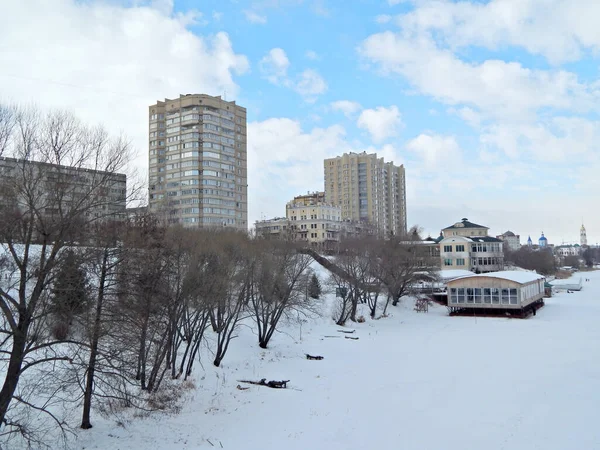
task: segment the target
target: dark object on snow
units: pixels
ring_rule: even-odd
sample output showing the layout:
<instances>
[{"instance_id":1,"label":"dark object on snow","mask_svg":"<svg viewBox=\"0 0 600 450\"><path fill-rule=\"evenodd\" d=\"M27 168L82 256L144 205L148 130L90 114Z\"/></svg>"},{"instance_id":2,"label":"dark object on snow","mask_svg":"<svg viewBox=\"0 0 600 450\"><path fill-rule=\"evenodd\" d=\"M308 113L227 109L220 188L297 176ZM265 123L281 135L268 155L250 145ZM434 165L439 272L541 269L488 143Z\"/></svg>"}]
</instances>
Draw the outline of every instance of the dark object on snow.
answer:
<instances>
[{"instance_id":1,"label":"dark object on snow","mask_svg":"<svg viewBox=\"0 0 600 450\"><path fill-rule=\"evenodd\" d=\"M356 337L345 336L345 340L346 339L358 340L360 338Z\"/></svg>"},{"instance_id":2,"label":"dark object on snow","mask_svg":"<svg viewBox=\"0 0 600 450\"><path fill-rule=\"evenodd\" d=\"M324 338L339 338L340 336L325 335Z\"/></svg>"},{"instance_id":3,"label":"dark object on snow","mask_svg":"<svg viewBox=\"0 0 600 450\"><path fill-rule=\"evenodd\" d=\"M248 387L242 387L242 386L238 384L237 387L238 390L247 390L250 388Z\"/></svg>"},{"instance_id":4,"label":"dark object on snow","mask_svg":"<svg viewBox=\"0 0 600 450\"><path fill-rule=\"evenodd\" d=\"M325 358L322 356L315 356L308 354L306 354L306 359L311 360L322 360Z\"/></svg>"},{"instance_id":5,"label":"dark object on snow","mask_svg":"<svg viewBox=\"0 0 600 450\"><path fill-rule=\"evenodd\" d=\"M346 331L348 330L337 330L338 332L350 334L355 333L356 330Z\"/></svg>"},{"instance_id":6,"label":"dark object on snow","mask_svg":"<svg viewBox=\"0 0 600 450\"><path fill-rule=\"evenodd\" d=\"M287 383L291 380L273 381L266 382L266 378L262 378L259 382L246 380L239 380L240 382L273 388L287 388Z\"/></svg>"}]
</instances>

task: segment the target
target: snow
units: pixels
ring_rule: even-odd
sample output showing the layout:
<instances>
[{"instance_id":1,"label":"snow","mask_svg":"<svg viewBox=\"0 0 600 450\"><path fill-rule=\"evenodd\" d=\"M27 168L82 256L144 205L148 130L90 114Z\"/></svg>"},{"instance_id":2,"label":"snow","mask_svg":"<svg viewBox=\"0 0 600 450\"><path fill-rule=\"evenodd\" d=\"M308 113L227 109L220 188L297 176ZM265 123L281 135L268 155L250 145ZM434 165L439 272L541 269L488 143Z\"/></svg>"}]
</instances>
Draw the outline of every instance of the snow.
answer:
<instances>
[{"instance_id":1,"label":"snow","mask_svg":"<svg viewBox=\"0 0 600 450\"><path fill-rule=\"evenodd\" d=\"M346 340L327 316L289 325L274 336L270 349L261 350L251 329L242 326L220 369L211 366L209 351L205 351L203 367L196 366L195 385L179 414L154 414L147 418L132 418L120 426L113 420L93 416L94 429L79 432L74 448L84 449L259 449L263 450L350 449L542 450L587 449L600 448L600 428L596 426L597 407L600 402L600 361L597 357L600 335L598 324L600 313L600 272L591 272L585 290L574 294L558 293L533 317L528 320L488 318L448 317L446 308L434 304L427 314L414 312L409 299L390 311L390 317L350 325L359 340ZM243 392L236 388L239 379L291 379L288 390L252 386ZM325 356L323 361L306 361L305 353Z\"/></svg>"},{"instance_id":2,"label":"snow","mask_svg":"<svg viewBox=\"0 0 600 450\"><path fill-rule=\"evenodd\" d=\"M494 278L503 279L516 282L521 284L525 284L534 281L544 279L545 277L534 272L524 271L501 271L497 272L491 272L479 274L471 274L467 277L489 277Z\"/></svg>"},{"instance_id":3,"label":"snow","mask_svg":"<svg viewBox=\"0 0 600 450\"><path fill-rule=\"evenodd\" d=\"M473 272L467 270L457 269L449 269L447 270L441 270L439 271L439 275L442 280L449 280L461 277L473 275Z\"/></svg>"}]
</instances>

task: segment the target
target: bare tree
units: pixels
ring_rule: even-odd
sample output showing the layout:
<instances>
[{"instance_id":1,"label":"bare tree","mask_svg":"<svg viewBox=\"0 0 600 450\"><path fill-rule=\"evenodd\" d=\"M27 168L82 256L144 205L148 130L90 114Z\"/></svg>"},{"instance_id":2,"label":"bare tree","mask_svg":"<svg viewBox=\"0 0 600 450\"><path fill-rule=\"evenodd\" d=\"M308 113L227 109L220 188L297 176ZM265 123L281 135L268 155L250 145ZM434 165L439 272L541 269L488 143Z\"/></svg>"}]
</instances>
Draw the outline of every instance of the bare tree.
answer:
<instances>
[{"instance_id":1,"label":"bare tree","mask_svg":"<svg viewBox=\"0 0 600 450\"><path fill-rule=\"evenodd\" d=\"M298 253L295 245L288 241L258 241L252 264L252 282L250 292L250 302L252 313L257 327L259 346L266 349L283 315L294 311L303 313L309 310L312 302L308 301L308 277L304 275L312 260L310 256Z\"/></svg>"},{"instance_id":2,"label":"bare tree","mask_svg":"<svg viewBox=\"0 0 600 450\"><path fill-rule=\"evenodd\" d=\"M405 235L394 236L387 240L379 242L376 251L377 255L376 264L373 272L375 276L384 286L388 295L383 314L387 311L390 300L393 306L397 305L401 297L408 294L412 286L423 277L423 273L429 273L435 266L429 255L424 252L415 227Z\"/></svg>"},{"instance_id":3,"label":"bare tree","mask_svg":"<svg viewBox=\"0 0 600 450\"><path fill-rule=\"evenodd\" d=\"M63 250L84 239L92 224L105 219L116 212L115 190L121 190L117 173L123 169L129 158L129 143L122 138L111 139L103 129L86 127L68 113L58 112L43 114L35 110L15 109L6 114L6 107L1 107L0 144L0 172L0 237L5 265L11 273L11 282L0 287L0 309L2 313L2 339L0 353L4 358L3 382L0 392L0 429L3 433L20 432L18 423L7 416L12 401L20 401L15 393L21 379L30 368L70 358L54 350L56 342L48 332L48 292L53 280L57 262Z\"/></svg>"}]
</instances>

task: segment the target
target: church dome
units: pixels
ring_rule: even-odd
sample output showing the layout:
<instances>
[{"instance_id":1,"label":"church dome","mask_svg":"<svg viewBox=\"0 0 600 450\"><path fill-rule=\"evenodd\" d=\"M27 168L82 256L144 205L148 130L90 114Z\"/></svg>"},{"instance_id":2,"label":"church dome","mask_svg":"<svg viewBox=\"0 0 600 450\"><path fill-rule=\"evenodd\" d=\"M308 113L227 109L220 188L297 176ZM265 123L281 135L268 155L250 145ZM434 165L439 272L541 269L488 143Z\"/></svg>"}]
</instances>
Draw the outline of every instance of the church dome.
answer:
<instances>
[{"instance_id":1,"label":"church dome","mask_svg":"<svg viewBox=\"0 0 600 450\"><path fill-rule=\"evenodd\" d=\"M547 239L542 232L542 235L539 239L539 241L547 241Z\"/></svg>"}]
</instances>

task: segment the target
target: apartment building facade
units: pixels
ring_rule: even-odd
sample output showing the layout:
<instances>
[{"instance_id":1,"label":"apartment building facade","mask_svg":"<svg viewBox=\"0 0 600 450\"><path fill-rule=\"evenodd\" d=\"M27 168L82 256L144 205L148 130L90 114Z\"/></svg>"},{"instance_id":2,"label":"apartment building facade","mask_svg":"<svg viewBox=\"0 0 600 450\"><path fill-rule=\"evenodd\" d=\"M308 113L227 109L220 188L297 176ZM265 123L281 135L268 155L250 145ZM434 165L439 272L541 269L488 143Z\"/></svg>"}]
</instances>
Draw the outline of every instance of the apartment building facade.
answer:
<instances>
[{"instance_id":1,"label":"apartment building facade","mask_svg":"<svg viewBox=\"0 0 600 450\"><path fill-rule=\"evenodd\" d=\"M25 176L29 178L28 183L40 189L39 198L40 212L49 215L65 215L73 205L80 210L85 210L86 220L95 221L115 220L120 221L126 219L126 175L122 174L102 171L79 167L75 167L9 157L0 157L0 171L1 183L0 202L5 202L4 189L11 190L13 186L12 182L16 178ZM22 203L27 205L27 200Z\"/></svg>"},{"instance_id":2,"label":"apartment building facade","mask_svg":"<svg viewBox=\"0 0 600 450\"><path fill-rule=\"evenodd\" d=\"M257 235L264 237L288 238L297 241L304 242L313 246L327 249L332 243L339 242L341 233L345 225L341 219L341 209L325 202L324 192L313 192L305 195L297 196L286 204L286 217L257 221L255 225Z\"/></svg>"},{"instance_id":3,"label":"apartment building facade","mask_svg":"<svg viewBox=\"0 0 600 450\"><path fill-rule=\"evenodd\" d=\"M149 210L153 213L164 216L169 224L198 227L231 227L246 230L248 226L246 109L231 101L203 94L185 94L176 99L165 99L149 107Z\"/></svg>"},{"instance_id":4,"label":"apartment building facade","mask_svg":"<svg viewBox=\"0 0 600 450\"><path fill-rule=\"evenodd\" d=\"M324 172L325 202L341 208L342 221L367 222L373 225L379 233L386 236L406 234L406 203L405 170L403 165L396 166L391 162L385 162L383 158L378 158L377 154L357 153L350 152L333 158L324 159Z\"/></svg>"}]
</instances>

